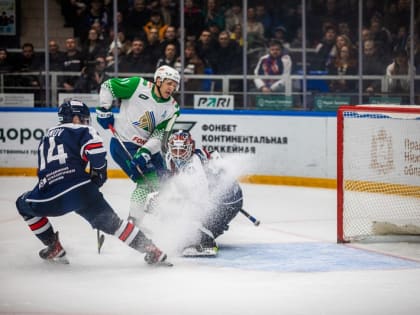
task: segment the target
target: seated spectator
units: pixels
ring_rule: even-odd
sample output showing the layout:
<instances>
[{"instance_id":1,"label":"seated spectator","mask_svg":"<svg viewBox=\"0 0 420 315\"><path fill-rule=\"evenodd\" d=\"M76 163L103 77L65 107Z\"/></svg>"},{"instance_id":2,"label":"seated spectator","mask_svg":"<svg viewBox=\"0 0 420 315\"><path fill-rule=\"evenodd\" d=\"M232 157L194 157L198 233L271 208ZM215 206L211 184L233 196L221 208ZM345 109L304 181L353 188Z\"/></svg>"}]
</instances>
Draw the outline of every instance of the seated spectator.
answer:
<instances>
[{"instance_id":1,"label":"seated spectator","mask_svg":"<svg viewBox=\"0 0 420 315\"><path fill-rule=\"evenodd\" d=\"M333 61L335 54L336 33L336 29L331 23L325 26L323 39L321 41L315 48L315 55L313 60L311 64L312 70L326 71L330 65Z\"/></svg>"},{"instance_id":2,"label":"seated spectator","mask_svg":"<svg viewBox=\"0 0 420 315\"><path fill-rule=\"evenodd\" d=\"M335 37L335 44L330 52L330 62L328 66L327 65L327 70L333 69L335 66L335 60L337 57L338 53L341 49L343 46L347 46L351 51L348 53L352 56L356 56L356 51L352 51L356 49L351 40L348 36L344 34L341 34Z\"/></svg>"},{"instance_id":3,"label":"seated spectator","mask_svg":"<svg viewBox=\"0 0 420 315\"><path fill-rule=\"evenodd\" d=\"M61 14L63 15L65 23L64 24L65 27L75 27L79 21L79 18L83 12L87 9L87 5L85 1L81 0L60 0L61 10Z\"/></svg>"},{"instance_id":4,"label":"seated spectator","mask_svg":"<svg viewBox=\"0 0 420 315\"><path fill-rule=\"evenodd\" d=\"M240 74L242 70L242 50L236 41L230 39L228 31L223 31L219 34L218 41L218 47L216 51L215 58L215 66L213 70L215 74Z\"/></svg>"},{"instance_id":5,"label":"seated spectator","mask_svg":"<svg viewBox=\"0 0 420 315\"><path fill-rule=\"evenodd\" d=\"M222 31L219 35L218 40L219 46L216 53L215 58L215 68L213 69L215 74L241 74L242 72L243 62L242 49L236 41L230 39L228 31ZM230 91L241 91L243 86L243 80L230 80ZM218 90L222 90L221 81L217 79L215 89Z\"/></svg>"},{"instance_id":6,"label":"seated spectator","mask_svg":"<svg viewBox=\"0 0 420 315\"><path fill-rule=\"evenodd\" d=\"M362 41L363 42L365 42L367 40L372 40L373 38L372 32L371 31L369 27L362 27L361 33Z\"/></svg>"},{"instance_id":7,"label":"seated spectator","mask_svg":"<svg viewBox=\"0 0 420 315\"><path fill-rule=\"evenodd\" d=\"M407 40L408 42L409 34L407 28L404 26L400 26L396 35L394 36L392 44L392 51L395 52L406 48Z\"/></svg>"},{"instance_id":8,"label":"seated spectator","mask_svg":"<svg viewBox=\"0 0 420 315\"><path fill-rule=\"evenodd\" d=\"M0 74L6 74L12 72L14 68L13 63L10 59L10 57L6 48L0 48ZM10 76L4 75L4 86L7 87L9 86L12 87L16 85L15 80L15 76ZM9 91L5 88L4 92L9 92ZM10 93L14 91L11 90Z\"/></svg>"},{"instance_id":9,"label":"seated spectator","mask_svg":"<svg viewBox=\"0 0 420 315\"><path fill-rule=\"evenodd\" d=\"M150 60L151 63L156 64L161 54L161 49L159 36L157 27L151 27L149 31L147 36L147 40L145 49L145 53L149 56Z\"/></svg>"},{"instance_id":10,"label":"seated spectator","mask_svg":"<svg viewBox=\"0 0 420 315\"><path fill-rule=\"evenodd\" d=\"M175 64L177 60L178 56L176 52L176 47L174 44L170 43L169 42L166 46L164 53L164 55L160 58L159 59L156 65L156 68L159 68L160 66L167 65L173 68L175 68Z\"/></svg>"},{"instance_id":11,"label":"seated spectator","mask_svg":"<svg viewBox=\"0 0 420 315\"><path fill-rule=\"evenodd\" d=\"M283 48L287 50L291 49L290 48L290 43L287 41L286 36L286 32L287 32L285 27L280 25L280 26L275 27L274 31L271 37L271 39L274 39L282 43Z\"/></svg>"},{"instance_id":12,"label":"seated spectator","mask_svg":"<svg viewBox=\"0 0 420 315\"><path fill-rule=\"evenodd\" d=\"M204 24L205 24L203 15L202 11L194 2L194 0L185 0L184 8L185 32L185 37L193 40L197 40L201 32L204 28Z\"/></svg>"},{"instance_id":13,"label":"seated spectator","mask_svg":"<svg viewBox=\"0 0 420 315\"><path fill-rule=\"evenodd\" d=\"M339 21L341 22L338 22L338 28L337 32L339 35L343 35L347 36L350 40L353 43L357 41L358 39L352 30L348 22L343 21Z\"/></svg>"},{"instance_id":14,"label":"seated spectator","mask_svg":"<svg viewBox=\"0 0 420 315\"><path fill-rule=\"evenodd\" d=\"M24 43L22 46L22 52L17 58L15 64L15 70L19 72L29 72L40 71L44 64L42 59L39 55L35 53L33 43ZM39 79L34 76L25 76L21 78L20 82L22 85L20 86L39 86Z\"/></svg>"},{"instance_id":15,"label":"seated spectator","mask_svg":"<svg viewBox=\"0 0 420 315\"><path fill-rule=\"evenodd\" d=\"M121 56L121 59L119 63L119 71L125 73L130 73L134 72L139 73L152 73L155 69L155 64L150 63L150 57L144 52L145 46L144 41L139 38L135 38L132 42L131 50L128 54Z\"/></svg>"},{"instance_id":16,"label":"seated spectator","mask_svg":"<svg viewBox=\"0 0 420 315\"><path fill-rule=\"evenodd\" d=\"M243 20L242 13L242 6L241 8L242 1L240 0L233 0L232 3L231 7L225 12L225 29L230 32L232 32L237 24L243 25L242 24L242 18Z\"/></svg>"},{"instance_id":17,"label":"seated spectator","mask_svg":"<svg viewBox=\"0 0 420 315\"><path fill-rule=\"evenodd\" d=\"M111 28L104 28L99 21L94 21L91 28L92 29L96 30L96 31L98 35L97 39L101 42L104 43L104 46L108 45L110 41L109 36L109 29ZM88 38L89 36L89 31L88 33Z\"/></svg>"},{"instance_id":18,"label":"seated spectator","mask_svg":"<svg viewBox=\"0 0 420 315\"><path fill-rule=\"evenodd\" d=\"M196 48L193 50L196 50L201 59L206 60L206 61L209 65L210 69L215 67L216 60L215 62L215 56L217 52L218 46L217 40L213 39L211 33L208 29L203 29L198 40L196 43Z\"/></svg>"},{"instance_id":19,"label":"seated spectator","mask_svg":"<svg viewBox=\"0 0 420 315\"><path fill-rule=\"evenodd\" d=\"M69 72L79 72L82 70L84 63L84 59L82 53L78 50L75 38L71 37L66 39L65 43L66 49L64 56L64 66L63 70ZM72 92L74 88L75 83L78 79L78 76L73 75L71 76L65 76L59 80L59 84L64 90L68 92Z\"/></svg>"},{"instance_id":20,"label":"seated spectator","mask_svg":"<svg viewBox=\"0 0 420 315\"><path fill-rule=\"evenodd\" d=\"M160 44L161 46L161 53L164 53L166 46L170 43L175 45L176 47L176 51L177 55L180 55L180 42L177 35L177 30L175 26L169 25L166 30L164 35L164 39L162 40Z\"/></svg>"},{"instance_id":21,"label":"seated spectator","mask_svg":"<svg viewBox=\"0 0 420 315\"><path fill-rule=\"evenodd\" d=\"M106 53L105 43L102 40L98 39L99 35L96 29L91 28L89 31L87 40L85 42L82 46L82 54L85 61L86 62L94 61L98 56L104 56Z\"/></svg>"},{"instance_id":22,"label":"seated spectator","mask_svg":"<svg viewBox=\"0 0 420 315\"><path fill-rule=\"evenodd\" d=\"M8 52L6 48L0 48L0 73L8 73L13 71L13 64L11 60L10 59Z\"/></svg>"},{"instance_id":23,"label":"seated spectator","mask_svg":"<svg viewBox=\"0 0 420 315\"><path fill-rule=\"evenodd\" d=\"M196 47L194 41L187 41L185 45L184 60L184 66L183 73L187 75L198 74L204 74L207 67L206 60L203 60L197 53ZM183 78L185 92L186 91L194 91L192 92L202 91L202 87L203 79ZM179 56L174 68L176 69L182 74L182 64ZM192 106L193 102L193 94L186 94L186 103Z\"/></svg>"},{"instance_id":24,"label":"seated spectator","mask_svg":"<svg viewBox=\"0 0 420 315\"><path fill-rule=\"evenodd\" d=\"M143 28L144 31L146 35L146 39L149 38L149 34L153 28L158 30L158 37L159 41L163 40L165 32L168 26L168 25L164 24L159 11L155 10L151 12L150 18L149 20Z\"/></svg>"},{"instance_id":25,"label":"seated spectator","mask_svg":"<svg viewBox=\"0 0 420 315\"><path fill-rule=\"evenodd\" d=\"M302 29L299 27L296 31L296 35L292 40L290 44L290 47L293 48L302 48L303 41L302 36ZM307 47L309 46L309 42L307 39L305 45L305 47Z\"/></svg>"},{"instance_id":26,"label":"seated spectator","mask_svg":"<svg viewBox=\"0 0 420 315\"><path fill-rule=\"evenodd\" d=\"M39 55L35 53L33 43L24 43L22 46L22 53L17 58L15 65L15 71L20 72L37 72L42 70L44 64L43 60ZM33 93L35 100L35 106L38 106L40 101L40 94L41 80L40 75L30 74L32 75L24 75L16 77L15 80L16 85L21 87L25 87L24 93Z\"/></svg>"},{"instance_id":27,"label":"seated spectator","mask_svg":"<svg viewBox=\"0 0 420 315\"><path fill-rule=\"evenodd\" d=\"M64 69L64 61L65 57L63 52L61 51L60 51L58 43L54 40L50 40L48 45L49 49L49 70L52 71L63 71Z\"/></svg>"},{"instance_id":28,"label":"seated spectator","mask_svg":"<svg viewBox=\"0 0 420 315\"><path fill-rule=\"evenodd\" d=\"M410 78L411 66L409 62L408 53L404 50L400 50L394 53L394 61L386 67L386 74L388 82L388 92L394 94L403 98L403 103L407 104L409 100L408 95L410 91ZM393 76L406 76L403 78L396 78ZM413 69L413 73L415 73L415 69Z\"/></svg>"},{"instance_id":29,"label":"seated spectator","mask_svg":"<svg viewBox=\"0 0 420 315\"><path fill-rule=\"evenodd\" d=\"M210 22L209 25L208 30L210 31L211 37L214 42L216 42L218 41L218 37L221 30L218 25L219 24L213 23L215 22Z\"/></svg>"},{"instance_id":30,"label":"seated spectator","mask_svg":"<svg viewBox=\"0 0 420 315\"><path fill-rule=\"evenodd\" d=\"M286 76L291 74L292 65L292 61L289 55L284 53L283 48L280 42L273 40L269 44L269 53L265 55L260 58L254 71L254 75L281 75ZM254 79L254 82L256 89L264 93L281 92L285 92L285 77L278 79L264 79L258 78Z\"/></svg>"},{"instance_id":31,"label":"seated spectator","mask_svg":"<svg viewBox=\"0 0 420 315\"><path fill-rule=\"evenodd\" d=\"M205 28L209 28L214 25L218 28L219 32L225 29L225 19L224 15L220 9L217 0L207 0L206 2L206 6L202 12L204 19L204 26Z\"/></svg>"},{"instance_id":32,"label":"seated spectator","mask_svg":"<svg viewBox=\"0 0 420 315\"><path fill-rule=\"evenodd\" d=\"M105 57L101 56L97 56L95 60L95 64L89 64L83 68L81 74L80 78L76 82L74 88L74 93L99 93L100 88L101 84L110 77L105 73L106 62Z\"/></svg>"},{"instance_id":33,"label":"seated spectator","mask_svg":"<svg viewBox=\"0 0 420 315\"><path fill-rule=\"evenodd\" d=\"M114 51L115 47L117 49L117 53L119 56L125 54L129 51L131 47L131 43L130 41L126 39L125 33L119 31L117 35L117 40L115 43L114 36L114 30L110 28L109 33L110 43L106 51L107 55L114 55ZM114 46L116 45L117 47Z\"/></svg>"},{"instance_id":34,"label":"seated spectator","mask_svg":"<svg viewBox=\"0 0 420 315\"><path fill-rule=\"evenodd\" d=\"M125 21L126 21L127 34L126 35L128 40L132 41L134 38L138 38L145 39L145 34L143 28L150 19L151 11L146 5L146 0L134 0L133 5L127 14Z\"/></svg>"},{"instance_id":35,"label":"seated spectator","mask_svg":"<svg viewBox=\"0 0 420 315\"><path fill-rule=\"evenodd\" d=\"M355 50L350 47L346 45L342 45L338 50L337 55L335 59L334 64L330 66L329 74L334 75L342 76L349 75L357 75L358 71L356 54L354 54ZM354 93L357 89L357 80L352 80L341 78L339 79L331 80L329 86L331 92L341 93L342 92L349 92Z\"/></svg>"},{"instance_id":36,"label":"seated spectator","mask_svg":"<svg viewBox=\"0 0 420 315\"><path fill-rule=\"evenodd\" d=\"M385 74L386 64L381 57L377 51L374 40L366 40L363 44L363 75L367 76L374 75L381 76ZM363 89L362 89L364 93L372 94L381 92L381 84L380 80L366 79L368 80L363 80Z\"/></svg>"},{"instance_id":37,"label":"seated spectator","mask_svg":"<svg viewBox=\"0 0 420 315\"><path fill-rule=\"evenodd\" d=\"M255 5L255 11L256 21L262 23L262 24L264 28L264 37L266 38L270 38L272 34L273 20L271 15L266 8L265 4L262 2L260 2ZM283 47L285 47L284 44Z\"/></svg>"},{"instance_id":38,"label":"seated spectator","mask_svg":"<svg viewBox=\"0 0 420 315\"><path fill-rule=\"evenodd\" d=\"M386 62L390 62L392 55L392 37L390 31L384 27L382 15L378 14L374 14L370 21L370 30L378 52L384 60L389 60Z\"/></svg>"},{"instance_id":39,"label":"seated spectator","mask_svg":"<svg viewBox=\"0 0 420 315\"><path fill-rule=\"evenodd\" d=\"M233 28L233 29L230 34L230 38L235 41L242 47L244 42L242 35L242 24L238 23Z\"/></svg>"},{"instance_id":40,"label":"seated spectator","mask_svg":"<svg viewBox=\"0 0 420 315\"><path fill-rule=\"evenodd\" d=\"M95 22L99 22L100 26L100 29L108 29L111 24L109 17L109 13L104 6L103 0L91 0L88 9L84 11L80 18L80 22L75 28L75 35L80 38L80 42L83 43L87 40L89 31L92 27Z\"/></svg>"},{"instance_id":41,"label":"seated spectator","mask_svg":"<svg viewBox=\"0 0 420 315\"><path fill-rule=\"evenodd\" d=\"M179 10L178 6L173 2L175 1L167 0L160 0L159 5L157 9L160 13L164 24L168 25L172 25L176 27L179 25Z\"/></svg>"},{"instance_id":42,"label":"seated spectator","mask_svg":"<svg viewBox=\"0 0 420 315\"><path fill-rule=\"evenodd\" d=\"M265 46L265 39L264 34L265 32L264 27L262 23L257 21L256 18L255 9L251 7L252 8L248 8L247 15L246 33L247 35L248 49L260 48Z\"/></svg>"}]
</instances>

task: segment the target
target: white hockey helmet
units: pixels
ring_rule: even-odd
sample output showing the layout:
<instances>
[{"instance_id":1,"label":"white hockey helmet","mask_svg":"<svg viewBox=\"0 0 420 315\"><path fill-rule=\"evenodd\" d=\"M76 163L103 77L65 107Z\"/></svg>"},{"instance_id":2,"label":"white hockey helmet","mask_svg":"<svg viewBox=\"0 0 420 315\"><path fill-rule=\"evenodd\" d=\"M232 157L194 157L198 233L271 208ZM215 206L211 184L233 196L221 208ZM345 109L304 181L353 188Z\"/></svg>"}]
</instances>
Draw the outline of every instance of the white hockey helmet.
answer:
<instances>
[{"instance_id":1,"label":"white hockey helmet","mask_svg":"<svg viewBox=\"0 0 420 315\"><path fill-rule=\"evenodd\" d=\"M156 84L158 77L163 83L163 80L168 79L170 79L174 81L178 84L177 89L178 89L180 82L180 76L179 72L175 69L166 65L163 65L156 70L154 76L154 81Z\"/></svg>"}]
</instances>

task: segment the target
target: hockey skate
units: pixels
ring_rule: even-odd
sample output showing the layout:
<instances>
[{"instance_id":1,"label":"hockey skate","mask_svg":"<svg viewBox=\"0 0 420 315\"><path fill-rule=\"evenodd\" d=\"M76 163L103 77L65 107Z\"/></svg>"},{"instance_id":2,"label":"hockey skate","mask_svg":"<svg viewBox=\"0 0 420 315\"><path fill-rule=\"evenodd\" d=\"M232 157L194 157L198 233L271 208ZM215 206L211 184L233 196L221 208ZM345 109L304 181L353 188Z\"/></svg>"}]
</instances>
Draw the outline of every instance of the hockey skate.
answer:
<instances>
[{"instance_id":1,"label":"hockey skate","mask_svg":"<svg viewBox=\"0 0 420 315\"><path fill-rule=\"evenodd\" d=\"M216 257L218 252L218 247L214 239L206 234L202 233L202 237L200 243L198 244L191 245L184 248L182 252L182 256L187 257Z\"/></svg>"},{"instance_id":2,"label":"hockey skate","mask_svg":"<svg viewBox=\"0 0 420 315\"><path fill-rule=\"evenodd\" d=\"M151 245L146 246L145 250L146 254L144 258L146 262L150 265L159 265L168 266L172 267L174 265L168 261L167 260L167 255L164 253L158 248L153 244L149 244Z\"/></svg>"},{"instance_id":3,"label":"hockey skate","mask_svg":"<svg viewBox=\"0 0 420 315\"><path fill-rule=\"evenodd\" d=\"M66 256L66 253L61 244L58 237L58 232L56 232L52 241L47 247L43 249L39 252L39 256L43 259L50 262L65 264L69 264L69 262Z\"/></svg>"}]
</instances>

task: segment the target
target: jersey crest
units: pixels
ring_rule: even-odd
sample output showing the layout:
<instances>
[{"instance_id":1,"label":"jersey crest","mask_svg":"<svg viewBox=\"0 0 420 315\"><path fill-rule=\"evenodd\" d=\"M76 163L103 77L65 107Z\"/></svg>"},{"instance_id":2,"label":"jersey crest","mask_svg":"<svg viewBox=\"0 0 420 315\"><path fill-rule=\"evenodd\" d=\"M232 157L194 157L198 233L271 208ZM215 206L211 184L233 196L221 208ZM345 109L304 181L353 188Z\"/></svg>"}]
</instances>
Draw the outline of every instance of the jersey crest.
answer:
<instances>
[{"instance_id":1,"label":"jersey crest","mask_svg":"<svg viewBox=\"0 0 420 315\"><path fill-rule=\"evenodd\" d=\"M149 111L146 111L139 119L139 120L132 123L136 126L147 131L152 132L154 129L156 122L154 115L154 113Z\"/></svg>"}]
</instances>

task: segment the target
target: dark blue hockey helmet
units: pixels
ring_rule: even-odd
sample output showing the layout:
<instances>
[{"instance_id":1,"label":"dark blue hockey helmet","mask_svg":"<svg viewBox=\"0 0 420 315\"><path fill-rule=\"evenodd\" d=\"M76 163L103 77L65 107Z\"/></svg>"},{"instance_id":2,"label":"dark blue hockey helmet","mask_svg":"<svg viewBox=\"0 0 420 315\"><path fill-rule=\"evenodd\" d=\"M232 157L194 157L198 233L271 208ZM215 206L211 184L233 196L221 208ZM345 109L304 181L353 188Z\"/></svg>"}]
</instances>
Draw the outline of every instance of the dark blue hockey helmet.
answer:
<instances>
[{"instance_id":1,"label":"dark blue hockey helmet","mask_svg":"<svg viewBox=\"0 0 420 315\"><path fill-rule=\"evenodd\" d=\"M65 99L63 103L59 107L58 111L59 123L73 123L73 116L78 116L81 121L83 125L90 125L90 114L89 107L80 100L70 99Z\"/></svg>"}]
</instances>

